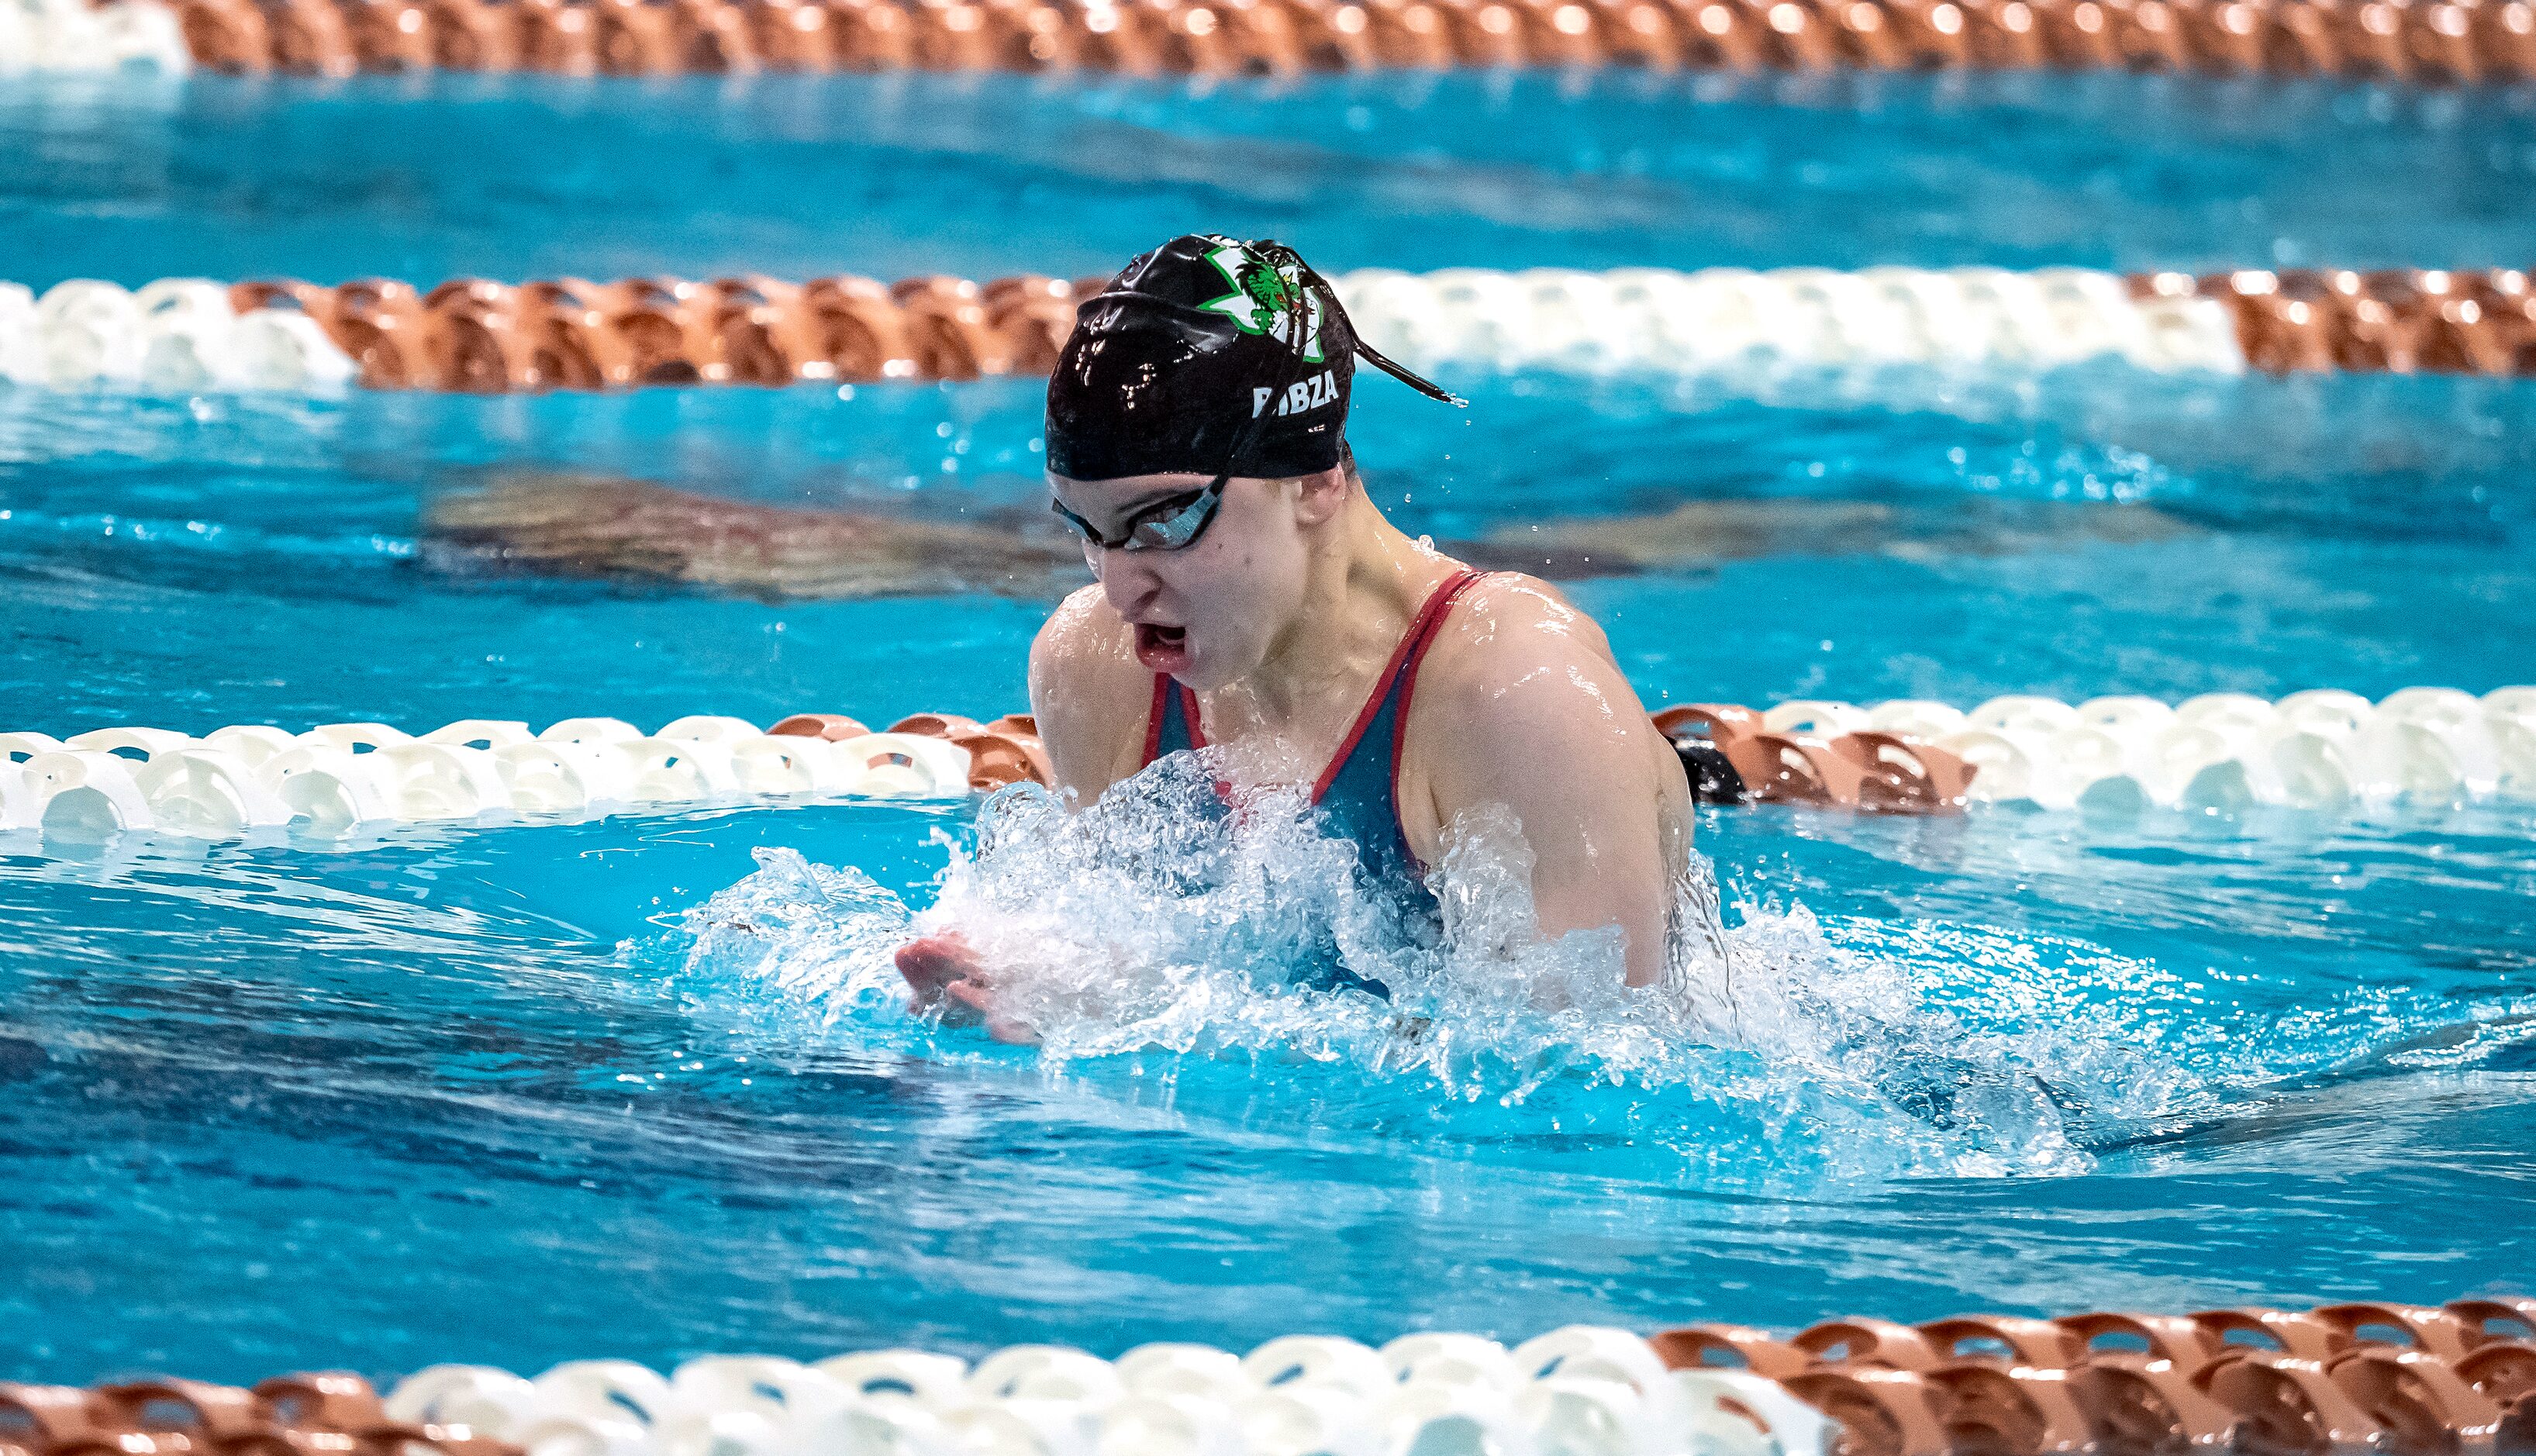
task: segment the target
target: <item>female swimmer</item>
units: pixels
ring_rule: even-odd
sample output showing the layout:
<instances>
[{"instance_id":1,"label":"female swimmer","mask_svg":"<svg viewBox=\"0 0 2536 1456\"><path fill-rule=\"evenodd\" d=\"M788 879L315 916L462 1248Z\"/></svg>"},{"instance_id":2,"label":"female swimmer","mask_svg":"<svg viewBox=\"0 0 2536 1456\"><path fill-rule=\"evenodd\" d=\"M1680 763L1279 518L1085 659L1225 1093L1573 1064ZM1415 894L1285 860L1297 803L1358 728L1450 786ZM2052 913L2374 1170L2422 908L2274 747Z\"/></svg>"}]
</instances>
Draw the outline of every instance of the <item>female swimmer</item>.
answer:
<instances>
[{"instance_id":1,"label":"female swimmer","mask_svg":"<svg viewBox=\"0 0 2536 1456\"><path fill-rule=\"evenodd\" d=\"M1530 851L1540 933L1618 926L1629 984L1654 984L1666 964L1674 880L1689 857L1689 793L1678 756L1652 727L1596 623L1530 575L1478 572L1396 530L1369 498L1343 437L1357 356L1438 400L1461 403L1361 344L1327 282L1283 245L1199 235L1179 237L1137 259L1082 308L1048 386L1045 438L1053 510L1078 532L1097 583L1068 597L1036 638L1029 693L1062 791L1086 803L1168 753L1214 746L1234 798L1257 786L1310 785L1323 833L1353 841L1367 884L1431 918L1438 910L1423 879L1465 812L1497 806L1511 813ZM1028 968L985 965L956 929L911 942L897 958L919 1005L992 1017L997 982ZM1310 980L1382 994L1382 987L1334 963Z\"/></svg>"}]
</instances>

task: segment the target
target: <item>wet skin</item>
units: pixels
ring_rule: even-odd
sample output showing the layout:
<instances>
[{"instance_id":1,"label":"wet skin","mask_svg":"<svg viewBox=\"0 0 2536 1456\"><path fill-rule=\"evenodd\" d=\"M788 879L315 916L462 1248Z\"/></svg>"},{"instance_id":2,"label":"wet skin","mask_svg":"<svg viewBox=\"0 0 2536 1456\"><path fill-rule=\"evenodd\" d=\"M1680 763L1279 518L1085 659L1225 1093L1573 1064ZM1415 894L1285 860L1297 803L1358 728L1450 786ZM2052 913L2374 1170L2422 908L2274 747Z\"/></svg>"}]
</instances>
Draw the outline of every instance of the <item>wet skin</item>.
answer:
<instances>
[{"instance_id":1,"label":"wet skin","mask_svg":"<svg viewBox=\"0 0 2536 1456\"><path fill-rule=\"evenodd\" d=\"M1206 740L1221 747L1236 788L1309 783L1329 763L1422 604L1463 565L1394 529L1346 467L1305 477L1233 480L1209 531L1181 551L1083 550L1099 584L1068 596L1037 636L1031 660L1031 699L1062 791L1085 803L1140 769L1157 671L1194 690ZM1493 804L1512 811L1535 857L1533 887L1543 935L1617 924L1625 936L1628 983L1653 984L1664 966L1671 882L1689 848L1688 791L1677 756L1654 730L1596 624L1539 579L1503 572L1465 591L1426 654L1405 725L1396 786L1403 832L1422 862L1438 863L1455 816ZM955 929L914 941L898 957L919 1006L985 1020L998 1035L1028 1035L994 1019L995 982L1026 968L986 966ZM1141 514L1206 484L1203 476L1165 475L1093 482L1050 477L1057 500L1114 540Z\"/></svg>"}]
</instances>

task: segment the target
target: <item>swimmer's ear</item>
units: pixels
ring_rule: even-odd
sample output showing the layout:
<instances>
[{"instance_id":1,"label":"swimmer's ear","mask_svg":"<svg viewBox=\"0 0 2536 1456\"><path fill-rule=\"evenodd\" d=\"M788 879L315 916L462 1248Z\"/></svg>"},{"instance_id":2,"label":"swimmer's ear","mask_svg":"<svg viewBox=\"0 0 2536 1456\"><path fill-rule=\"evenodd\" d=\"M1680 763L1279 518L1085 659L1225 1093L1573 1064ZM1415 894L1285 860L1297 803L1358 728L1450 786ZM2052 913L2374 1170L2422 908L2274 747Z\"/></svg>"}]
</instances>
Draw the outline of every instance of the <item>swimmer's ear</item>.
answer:
<instances>
[{"instance_id":1,"label":"swimmer's ear","mask_svg":"<svg viewBox=\"0 0 2536 1456\"><path fill-rule=\"evenodd\" d=\"M1342 511L1360 483L1348 462L1312 475L1297 477L1296 513L1300 525L1316 526L1334 518Z\"/></svg>"}]
</instances>

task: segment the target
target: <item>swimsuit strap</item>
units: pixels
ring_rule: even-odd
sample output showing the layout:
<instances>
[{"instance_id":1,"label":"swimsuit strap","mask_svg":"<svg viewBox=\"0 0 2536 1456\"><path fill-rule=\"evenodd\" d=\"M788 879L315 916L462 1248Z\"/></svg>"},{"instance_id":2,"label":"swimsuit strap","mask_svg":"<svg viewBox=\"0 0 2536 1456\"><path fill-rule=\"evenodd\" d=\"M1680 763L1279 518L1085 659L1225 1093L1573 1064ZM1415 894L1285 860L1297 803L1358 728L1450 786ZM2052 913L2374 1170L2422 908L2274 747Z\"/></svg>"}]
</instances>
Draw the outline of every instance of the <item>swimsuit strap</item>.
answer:
<instances>
[{"instance_id":1,"label":"swimsuit strap","mask_svg":"<svg viewBox=\"0 0 2536 1456\"><path fill-rule=\"evenodd\" d=\"M1416 671L1455 600L1486 573L1464 567L1432 591L1393 655L1359 717L1314 787L1313 802L1321 801L1385 704L1392 704L1394 713L1391 750L1395 777L1398 753Z\"/></svg>"},{"instance_id":2,"label":"swimsuit strap","mask_svg":"<svg viewBox=\"0 0 2536 1456\"><path fill-rule=\"evenodd\" d=\"M1154 676L1154 690L1141 765L1150 766L1168 751L1177 751L1189 736L1185 723L1173 725L1181 728L1177 736L1181 741L1167 748L1165 744L1167 721L1184 716L1173 711L1181 707L1169 692L1173 680L1166 674L1157 672ZM1185 714L1186 720L1194 720L1194 714Z\"/></svg>"},{"instance_id":3,"label":"swimsuit strap","mask_svg":"<svg viewBox=\"0 0 2536 1456\"><path fill-rule=\"evenodd\" d=\"M1401 689L1391 745L1396 760L1408 695L1418 667L1450 607L1470 586L1488 573L1464 567L1438 585L1427 597L1369 692L1366 701L1313 788L1313 801L1320 801L1396 689ZM1156 673L1142 764L1149 765L1168 752L1207 746L1195 693L1166 673Z\"/></svg>"},{"instance_id":4,"label":"swimsuit strap","mask_svg":"<svg viewBox=\"0 0 2536 1456\"><path fill-rule=\"evenodd\" d=\"M1416 641L1401 671L1399 697L1392 725L1391 758L1390 769L1392 816L1395 827L1401 825L1398 810L1398 778L1410 709L1420 667L1451 608L1469 589L1490 573L1466 568L1444 584L1429 602L1428 615L1415 636Z\"/></svg>"}]
</instances>

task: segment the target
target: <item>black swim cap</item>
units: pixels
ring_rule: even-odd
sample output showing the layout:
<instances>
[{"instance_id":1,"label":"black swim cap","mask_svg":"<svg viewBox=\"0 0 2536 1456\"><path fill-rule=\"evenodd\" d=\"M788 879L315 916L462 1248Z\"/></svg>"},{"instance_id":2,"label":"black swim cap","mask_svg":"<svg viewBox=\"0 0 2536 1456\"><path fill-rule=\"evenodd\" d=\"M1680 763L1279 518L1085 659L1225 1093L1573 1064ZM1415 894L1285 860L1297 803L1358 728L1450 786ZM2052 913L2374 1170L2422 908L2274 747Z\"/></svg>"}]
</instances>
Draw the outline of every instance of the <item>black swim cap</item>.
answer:
<instances>
[{"instance_id":1,"label":"black swim cap","mask_svg":"<svg viewBox=\"0 0 2536 1456\"><path fill-rule=\"evenodd\" d=\"M1360 341L1330 285L1290 248L1270 240L1245 242L1215 235L1185 235L1136 258L1104 290L1082 304L1048 385L1045 433L1047 469L1055 475L1088 481L1168 473L1282 478L1327 471L1340 462L1355 357L1360 355L1435 399L1465 403L1394 364Z\"/></svg>"}]
</instances>

